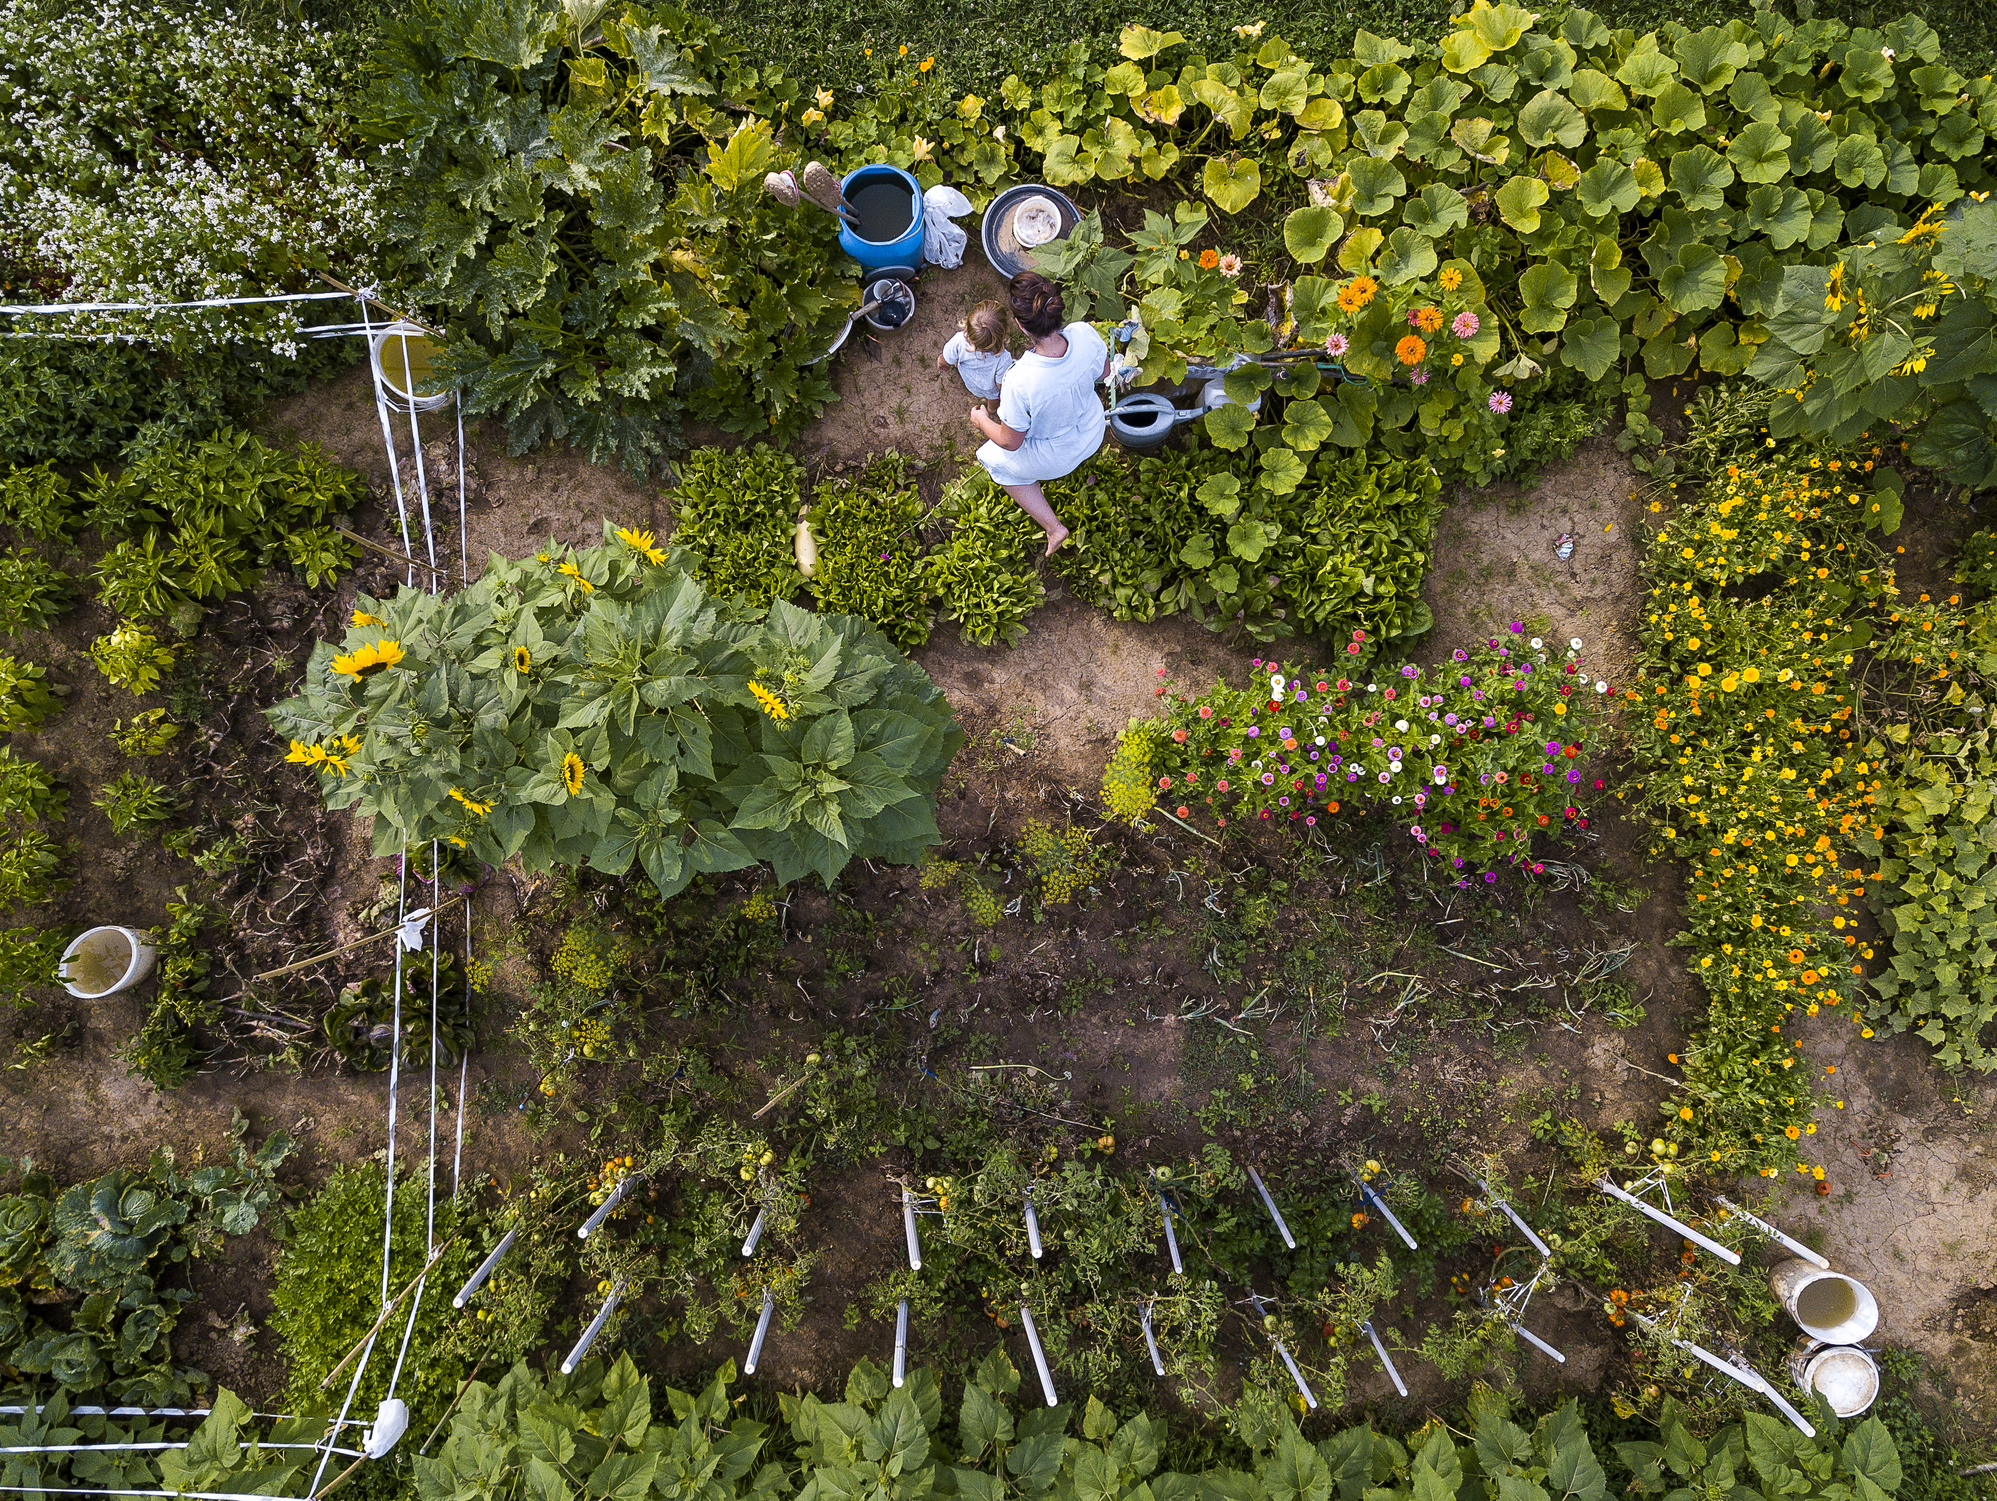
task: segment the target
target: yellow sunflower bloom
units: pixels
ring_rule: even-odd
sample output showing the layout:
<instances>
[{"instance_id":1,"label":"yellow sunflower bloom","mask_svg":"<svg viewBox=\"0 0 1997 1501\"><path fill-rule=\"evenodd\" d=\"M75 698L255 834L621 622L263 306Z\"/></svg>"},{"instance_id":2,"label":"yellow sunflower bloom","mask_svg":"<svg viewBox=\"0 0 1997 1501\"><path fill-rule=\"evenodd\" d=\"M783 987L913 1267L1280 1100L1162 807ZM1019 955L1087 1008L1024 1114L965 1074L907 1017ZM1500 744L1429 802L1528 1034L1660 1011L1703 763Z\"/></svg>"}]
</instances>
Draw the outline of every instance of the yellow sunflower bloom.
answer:
<instances>
[{"instance_id":1,"label":"yellow sunflower bloom","mask_svg":"<svg viewBox=\"0 0 1997 1501\"><path fill-rule=\"evenodd\" d=\"M512 654L513 664L517 672L524 674L530 670L533 662L531 651L525 645L515 646Z\"/></svg>"},{"instance_id":2,"label":"yellow sunflower bloom","mask_svg":"<svg viewBox=\"0 0 1997 1501\"><path fill-rule=\"evenodd\" d=\"M359 609L352 610L350 625L355 628L369 626L384 627L386 622L375 616Z\"/></svg>"},{"instance_id":3,"label":"yellow sunflower bloom","mask_svg":"<svg viewBox=\"0 0 1997 1501\"><path fill-rule=\"evenodd\" d=\"M593 592L595 586L583 575L575 563L571 561L565 561L557 567L557 572L575 582L585 593Z\"/></svg>"},{"instance_id":4,"label":"yellow sunflower bloom","mask_svg":"<svg viewBox=\"0 0 1997 1501\"><path fill-rule=\"evenodd\" d=\"M791 718L791 712L783 700L762 685L753 681L748 684L750 692L764 712L770 717L780 722Z\"/></svg>"},{"instance_id":5,"label":"yellow sunflower bloom","mask_svg":"<svg viewBox=\"0 0 1997 1501\"><path fill-rule=\"evenodd\" d=\"M334 657L330 666L334 672L360 679L380 670L397 665L406 655L398 641L385 639L366 644L352 652Z\"/></svg>"},{"instance_id":6,"label":"yellow sunflower bloom","mask_svg":"<svg viewBox=\"0 0 1997 1501\"><path fill-rule=\"evenodd\" d=\"M490 813L496 803L480 801L471 797L458 788L452 787L449 791L449 796L474 816L483 817Z\"/></svg>"},{"instance_id":7,"label":"yellow sunflower bloom","mask_svg":"<svg viewBox=\"0 0 1997 1501\"><path fill-rule=\"evenodd\" d=\"M619 527L615 533L617 539L655 565L662 564L666 561L666 553L656 545L655 535L650 530L637 530Z\"/></svg>"},{"instance_id":8,"label":"yellow sunflower bloom","mask_svg":"<svg viewBox=\"0 0 1997 1501\"><path fill-rule=\"evenodd\" d=\"M581 791L587 771L585 764L578 755L572 752L564 756L561 769L563 783L569 794L574 795Z\"/></svg>"}]
</instances>

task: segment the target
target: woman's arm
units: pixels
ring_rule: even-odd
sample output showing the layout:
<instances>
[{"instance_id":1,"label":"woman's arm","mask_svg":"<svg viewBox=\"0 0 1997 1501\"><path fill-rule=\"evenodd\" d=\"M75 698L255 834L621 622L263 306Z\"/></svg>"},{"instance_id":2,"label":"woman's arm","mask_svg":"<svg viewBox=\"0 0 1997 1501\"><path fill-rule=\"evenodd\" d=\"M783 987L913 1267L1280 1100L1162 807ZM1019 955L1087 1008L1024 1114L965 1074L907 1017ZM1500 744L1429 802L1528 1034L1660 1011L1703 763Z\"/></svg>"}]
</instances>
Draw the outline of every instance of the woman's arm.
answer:
<instances>
[{"instance_id":1,"label":"woman's arm","mask_svg":"<svg viewBox=\"0 0 1997 1501\"><path fill-rule=\"evenodd\" d=\"M1007 451L1017 451L1023 444L1027 435L991 417L983 405L971 409L970 417L972 422L985 437Z\"/></svg>"}]
</instances>

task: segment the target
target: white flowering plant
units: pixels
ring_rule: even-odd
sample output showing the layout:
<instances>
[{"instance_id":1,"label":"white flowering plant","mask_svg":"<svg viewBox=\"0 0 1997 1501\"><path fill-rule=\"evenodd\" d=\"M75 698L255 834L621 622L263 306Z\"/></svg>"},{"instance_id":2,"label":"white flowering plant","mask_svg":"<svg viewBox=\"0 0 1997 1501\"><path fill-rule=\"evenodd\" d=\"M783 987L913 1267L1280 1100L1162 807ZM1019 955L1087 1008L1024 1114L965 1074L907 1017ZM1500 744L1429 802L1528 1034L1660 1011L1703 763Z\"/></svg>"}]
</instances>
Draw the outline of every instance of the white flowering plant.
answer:
<instances>
[{"instance_id":1,"label":"white flowering plant","mask_svg":"<svg viewBox=\"0 0 1997 1501\"><path fill-rule=\"evenodd\" d=\"M6 122L0 125L0 278L9 290L53 302L160 302L275 295L307 289L316 269L337 269L355 283L381 279L383 169L393 158L364 161L346 104L360 60L359 42L306 21L274 18L253 25L233 12L174 0L104 0L83 8L52 0L0 0L0 74L8 93ZM232 308L63 315L64 332L135 337L183 350L247 340L283 362L298 355L303 328L328 319L312 302Z\"/></svg>"}]
</instances>

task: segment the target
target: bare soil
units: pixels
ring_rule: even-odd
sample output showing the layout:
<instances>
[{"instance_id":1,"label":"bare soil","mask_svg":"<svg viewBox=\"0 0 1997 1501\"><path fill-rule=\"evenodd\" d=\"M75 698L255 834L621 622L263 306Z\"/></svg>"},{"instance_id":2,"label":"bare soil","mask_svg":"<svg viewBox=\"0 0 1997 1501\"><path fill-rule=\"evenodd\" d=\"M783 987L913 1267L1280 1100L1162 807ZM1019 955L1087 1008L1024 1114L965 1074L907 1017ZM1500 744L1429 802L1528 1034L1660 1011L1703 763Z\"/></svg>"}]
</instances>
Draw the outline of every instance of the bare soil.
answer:
<instances>
[{"instance_id":1,"label":"bare soil","mask_svg":"<svg viewBox=\"0 0 1997 1501\"><path fill-rule=\"evenodd\" d=\"M783 953L733 991L731 1013L650 1019L657 1044L699 1046L743 1093L834 1029L867 1035L900 1058L899 1088L941 1110L961 1109L971 1064L1030 1064L1060 1078L1048 1112L1085 1130L1112 1129L1134 1168L1219 1141L1279 1182L1313 1183L1370 1154L1450 1197L1467 1154L1495 1149L1550 1190L1563 1161L1528 1130L1542 1116L1647 1129L1700 1000L1677 952L1678 870L1647 858L1645 834L1609 805L1561 856L1594 871L1587 887L1485 896L1444 890L1364 840L1317 848L1305 875L1282 837L1215 848L1179 831L1103 830L1117 867L1071 909L978 927L953 895L921 889L913 870L852 868L838 892L791 891ZM1916 1041L1873 1041L1826 1017L1802 1040L1845 1104L1826 1116L1814 1155L1831 1165L1828 1199L1797 1183L1776 1217L1874 1289L1884 1312L1879 1341L1920 1351L1983 1414L1997 1395L1997 1176L1990 1156L1997 1085L1939 1074ZM1030 818L1099 824L1094 789L1119 728L1154 709L1162 688L1240 679L1251 652L1184 621L1117 623L1073 600L1049 574L1049 597L1017 649L976 649L943 632L916 657L946 691L970 738L942 791L943 855L1026 880L1014 843ZM377 558L328 595L274 582L211 619L202 727L151 770L185 785L197 820L256 823L273 841L250 874L225 883L224 994L239 977L374 931L395 872L348 823L316 813L259 717L357 595L392 591L404 570ZM342 1072L320 1055L302 1069L265 1067L253 1026L238 1030L238 1062L164 1094L129 1076L114 1054L144 1013L146 989L86 1008L61 1003L15 1019L16 1037L72 1026L54 1055L0 1079L0 1129L67 1180L142 1160L154 1149L220 1151L234 1109L304 1144L283 1174L300 1192L385 1147L386 1078ZM1589 663L1613 679L1631 661L1645 498L1623 458L1594 441L1528 491L1456 496L1444 516L1425 593L1438 622L1423 654L1510 629L1584 641ZM926 462L929 484L972 447L967 394L933 359L967 307L998 288L983 265L924 276L912 325L838 356L839 402L795 446L807 461L840 466L890 446ZM82 653L107 621L90 605L25 647L73 689L68 713L16 747L61 767L71 786L76 882L44 919L161 924L190 867L111 831L87 795L120 768L105 733L136 705L106 687ZM933 1148L882 1164L851 1165L812 1188L813 1314L766 1349L764 1372L782 1387L836 1381L856 1355L886 1358L888 1329L847 1309L903 1255L889 1172L949 1165ZM670 530L663 493L559 451L509 458L496 428L466 430L464 544L471 559L599 539L604 520ZM272 1241L260 1231L198 1271L177 1354L260 1398L280 1389L282 1360L271 1334L229 1335L239 1309L262 1330ZM531 1085L505 1039L503 1011L490 1017L462 1095L451 1076L438 1129L463 1134L465 1171L517 1184L529 1162L592 1149L580 1128L534 1137L510 1103ZM375 498L359 529L398 552L387 458L364 371L355 370L271 411L269 434L314 442L367 475ZM558 933L549 881L501 871L469 898L474 946L496 958L500 991L521 995ZM1531 1326L1569 1354L1564 1367L1528 1357L1520 1374L1528 1392L1603 1392L1626 1366L1626 1344L1584 1299L1535 1304ZM458 568L456 440L446 419L424 418L421 445L440 561ZM1353 1393L1397 1422L1451 1396L1434 1372L1407 1356L1408 1403L1368 1368ZM677 1376L739 1351L726 1333L704 1348L640 1341L649 1362ZM1394 1313L1409 1344L1449 1310L1440 1287ZM400 1151L417 1161L426 1127L420 1087L405 1080ZM314 971L305 988L320 1001L371 966L365 954ZM1613 994L1575 982L1581 963L1628 946ZM959 1352L990 1335L974 1315L929 1337ZM1910 526L1910 564L1934 567L1924 522ZM395 436L406 486L416 459L403 418ZM1392 1243L1377 1225L1352 1250L1369 1258ZM1266 925L1250 921L1254 894L1278 896Z\"/></svg>"}]
</instances>

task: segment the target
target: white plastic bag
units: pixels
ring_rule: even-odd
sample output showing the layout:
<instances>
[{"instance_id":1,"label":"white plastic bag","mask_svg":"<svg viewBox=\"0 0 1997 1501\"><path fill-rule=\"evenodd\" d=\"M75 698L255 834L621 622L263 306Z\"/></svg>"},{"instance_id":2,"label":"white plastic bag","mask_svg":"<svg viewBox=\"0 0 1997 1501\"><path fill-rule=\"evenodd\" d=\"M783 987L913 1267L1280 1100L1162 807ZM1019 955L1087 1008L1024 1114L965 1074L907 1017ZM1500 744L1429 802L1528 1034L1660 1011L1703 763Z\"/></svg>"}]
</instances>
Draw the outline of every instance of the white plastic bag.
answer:
<instances>
[{"instance_id":1,"label":"white plastic bag","mask_svg":"<svg viewBox=\"0 0 1997 1501\"><path fill-rule=\"evenodd\" d=\"M973 205L961 192L946 184L939 184L924 193L923 255L926 262L948 270L961 265L967 241L967 231L953 223L953 219L971 211Z\"/></svg>"}]
</instances>

